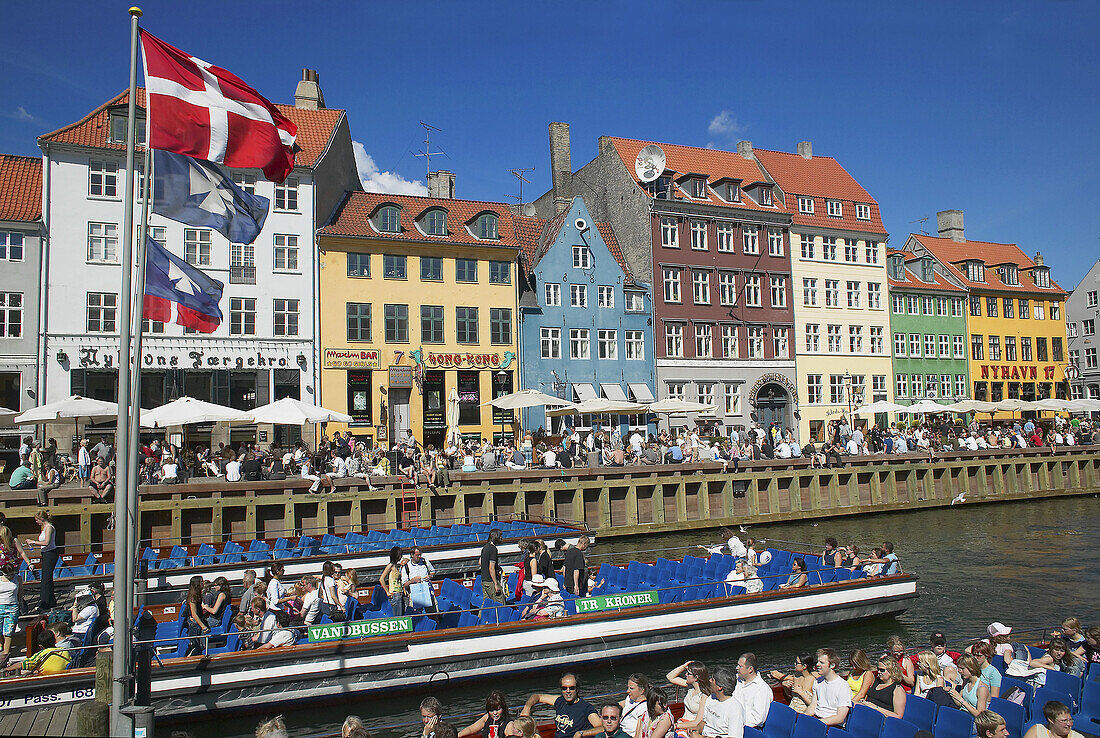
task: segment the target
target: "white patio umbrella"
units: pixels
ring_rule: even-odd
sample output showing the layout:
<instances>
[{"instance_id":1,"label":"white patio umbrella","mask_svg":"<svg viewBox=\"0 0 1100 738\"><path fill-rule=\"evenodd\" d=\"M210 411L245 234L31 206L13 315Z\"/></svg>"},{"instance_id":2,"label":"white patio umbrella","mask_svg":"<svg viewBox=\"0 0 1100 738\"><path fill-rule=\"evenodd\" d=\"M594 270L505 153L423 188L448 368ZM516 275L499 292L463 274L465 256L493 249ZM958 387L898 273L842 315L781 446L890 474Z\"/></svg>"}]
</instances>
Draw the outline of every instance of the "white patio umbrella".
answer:
<instances>
[{"instance_id":1,"label":"white patio umbrella","mask_svg":"<svg viewBox=\"0 0 1100 738\"><path fill-rule=\"evenodd\" d=\"M248 423L254 422L250 413L185 396L152 410L141 410L140 426L150 428L174 426L211 422Z\"/></svg>"},{"instance_id":2,"label":"white patio umbrella","mask_svg":"<svg viewBox=\"0 0 1100 738\"><path fill-rule=\"evenodd\" d=\"M884 400L880 400L863 406L854 411L854 415L867 415L883 413L904 412L909 412L909 407Z\"/></svg>"},{"instance_id":3,"label":"white patio umbrella","mask_svg":"<svg viewBox=\"0 0 1100 738\"><path fill-rule=\"evenodd\" d=\"M352 416L318 406L306 403L294 398L286 397L255 409L250 414L254 423L266 423L278 425L302 425L306 423L317 423L336 422L351 423Z\"/></svg>"},{"instance_id":4,"label":"white patio umbrella","mask_svg":"<svg viewBox=\"0 0 1100 738\"><path fill-rule=\"evenodd\" d=\"M699 412L703 413L716 411L717 406L712 404L693 402L677 398L667 398L648 404L646 407L649 412L660 414L665 414L695 412Z\"/></svg>"},{"instance_id":5,"label":"white patio umbrella","mask_svg":"<svg viewBox=\"0 0 1100 738\"><path fill-rule=\"evenodd\" d=\"M34 408L16 416L13 421L16 425L41 424L64 419L78 419L82 418L92 421L108 420L117 417L118 409L117 403L86 398L76 395Z\"/></svg>"},{"instance_id":6,"label":"white patio umbrella","mask_svg":"<svg viewBox=\"0 0 1100 738\"><path fill-rule=\"evenodd\" d=\"M996 407L996 411L1013 412L1011 413L1037 409L1032 407L1032 403L1017 399L1005 399L993 403Z\"/></svg>"},{"instance_id":7,"label":"white patio umbrella","mask_svg":"<svg viewBox=\"0 0 1100 738\"><path fill-rule=\"evenodd\" d=\"M970 399L966 399L944 406L947 411L958 413L991 413L997 410L997 403Z\"/></svg>"},{"instance_id":8,"label":"white patio umbrella","mask_svg":"<svg viewBox=\"0 0 1100 738\"><path fill-rule=\"evenodd\" d=\"M1075 400L1071 400L1067 402L1071 412L1100 412L1100 399L1090 398L1082 398Z\"/></svg>"},{"instance_id":9,"label":"white patio umbrella","mask_svg":"<svg viewBox=\"0 0 1100 738\"><path fill-rule=\"evenodd\" d=\"M568 406L574 404L566 400L532 389L525 389L496 398L482 404L483 407L487 405L502 409L518 409L541 406Z\"/></svg>"},{"instance_id":10,"label":"white patio umbrella","mask_svg":"<svg viewBox=\"0 0 1100 738\"><path fill-rule=\"evenodd\" d=\"M610 400L599 398L593 398L567 407L547 411L547 416L554 417L569 415L602 414L616 414L633 415L642 414L647 411L647 406L643 404Z\"/></svg>"},{"instance_id":11,"label":"white patio umbrella","mask_svg":"<svg viewBox=\"0 0 1100 738\"><path fill-rule=\"evenodd\" d=\"M5 426L12 425L13 419L16 414L18 414L18 411L7 409L9 408L0 407L0 426Z\"/></svg>"},{"instance_id":12,"label":"white patio umbrella","mask_svg":"<svg viewBox=\"0 0 1100 738\"><path fill-rule=\"evenodd\" d=\"M1047 398L1027 404L1033 406L1027 409L1052 411L1057 412L1070 412L1070 403L1072 401L1052 398Z\"/></svg>"},{"instance_id":13,"label":"white patio umbrella","mask_svg":"<svg viewBox=\"0 0 1100 738\"><path fill-rule=\"evenodd\" d=\"M447 431L447 443L460 440L459 422L460 408L460 400L458 392L456 388L452 387L447 399L446 413Z\"/></svg>"},{"instance_id":14,"label":"white patio umbrella","mask_svg":"<svg viewBox=\"0 0 1100 738\"><path fill-rule=\"evenodd\" d=\"M933 400L925 399L909 406L905 408L904 412L925 414L932 413L952 412L948 407Z\"/></svg>"}]
</instances>

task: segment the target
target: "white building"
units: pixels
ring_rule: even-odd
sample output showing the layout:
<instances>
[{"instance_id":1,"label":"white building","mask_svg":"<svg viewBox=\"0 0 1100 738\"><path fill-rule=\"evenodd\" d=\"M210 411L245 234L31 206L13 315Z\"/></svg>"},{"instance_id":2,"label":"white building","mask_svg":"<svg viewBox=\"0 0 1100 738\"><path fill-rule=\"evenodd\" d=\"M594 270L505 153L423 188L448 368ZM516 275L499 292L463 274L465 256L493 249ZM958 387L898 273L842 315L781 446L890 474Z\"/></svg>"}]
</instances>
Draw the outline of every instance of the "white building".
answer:
<instances>
[{"instance_id":1,"label":"white building","mask_svg":"<svg viewBox=\"0 0 1100 738\"><path fill-rule=\"evenodd\" d=\"M151 214L149 235L226 285L220 305L224 322L209 336L171 324L145 322L141 356L142 375L141 406L149 409L186 395L246 410L289 395L312 402L319 377L315 343L318 318L315 231L329 217L346 190L360 189L345 111L325 108L315 71L305 69L292 106L277 106L298 127L295 171L280 186L266 180L258 170L236 170L233 177L246 189L270 199L272 205L262 232L252 245L232 244L212 229L191 227ZM123 196L125 185L125 139L128 93L124 92L75 123L38 139L43 152L46 293L43 326L42 403L73 394L112 400L116 399L119 338ZM144 138L144 89L138 93L140 135ZM196 428L195 442L209 442L211 428ZM234 441L254 436L255 428L234 432ZM135 229L140 221L140 192L136 192ZM229 441L227 429L219 429L213 440Z\"/></svg>"}]
</instances>

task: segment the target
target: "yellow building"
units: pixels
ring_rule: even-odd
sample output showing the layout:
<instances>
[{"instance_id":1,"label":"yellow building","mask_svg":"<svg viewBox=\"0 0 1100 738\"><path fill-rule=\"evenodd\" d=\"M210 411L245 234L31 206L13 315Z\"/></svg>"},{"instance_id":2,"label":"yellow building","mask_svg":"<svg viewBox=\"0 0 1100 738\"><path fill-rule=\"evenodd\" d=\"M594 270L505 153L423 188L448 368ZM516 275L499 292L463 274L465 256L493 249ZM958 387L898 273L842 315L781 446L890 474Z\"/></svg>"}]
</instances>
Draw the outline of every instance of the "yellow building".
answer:
<instances>
[{"instance_id":1,"label":"yellow building","mask_svg":"<svg viewBox=\"0 0 1100 738\"><path fill-rule=\"evenodd\" d=\"M458 429L467 438L497 437L513 418L482 403L513 390L518 364L516 335L518 230L527 219L513 218L506 204L354 192L339 210L333 223L318 232L320 297L321 405L353 416L350 429L359 439L390 444L411 430L418 441L440 447L446 438L449 400L457 400ZM329 432L345 428L339 424L330 424Z\"/></svg>"},{"instance_id":2,"label":"yellow building","mask_svg":"<svg viewBox=\"0 0 1100 738\"><path fill-rule=\"evenodd\" d=\"M1069 391L1065 376L1067 332L1064 305L1067 295L1052 278L1039 253L1031 260L1017 245L974 241L965 239L962 211L952 210L938 213L940 237L911 234L906 249L919 254L930 254L944 265L947 274L968 291L967 322L970 379L973 399L982 401L1068 399ZM999 413L996 419L1009 419L1012 413Z\"/></svg>"}]
</instances>

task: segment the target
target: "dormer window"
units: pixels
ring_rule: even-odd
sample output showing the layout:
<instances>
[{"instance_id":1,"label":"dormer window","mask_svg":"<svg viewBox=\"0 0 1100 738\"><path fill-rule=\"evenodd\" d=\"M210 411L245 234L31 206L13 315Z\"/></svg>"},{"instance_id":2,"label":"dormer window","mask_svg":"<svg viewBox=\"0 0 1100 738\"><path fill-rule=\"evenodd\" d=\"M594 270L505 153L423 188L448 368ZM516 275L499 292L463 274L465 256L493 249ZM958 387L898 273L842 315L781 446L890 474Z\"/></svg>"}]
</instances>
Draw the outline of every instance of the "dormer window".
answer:
<instances>
[{"instance_id":1,"label":"dormer window","mask_svg":"<svg viewBox=\"0 0 1100 738\"><path fill-rule=\"evenodd\" d=\"M871 211L870 206L866 204L856 203L855 206L855 212L857 220L869 221L871 218Z\"/></svg>"},{"instance_id":2,"label":"dormer window","mask_svg":"<svg viewBox=\"0 0 1100 738\"><path fill-rule=\"evenodd\" d=\"M903 257L899 256L889 256L889 272L891 278L900 281L904 280L905 267Z\"/></svg>"},{"instance_id":3,"label":"dormer window","mask_svg":"<svg viewBox=\"0 0 1100 738\"><path fill-rule=\"evenodd\" d=\"M843 214L842 202L838 200L827 200L827 216L841 218Z\"/></svg>"},{"instance_id":4,"label":"dormer window","mask_svg":"<svg viewBox=\"0 0 1100 738\"><path fill-rule=\"evenodd\" d=\"M1007 285L1018 285L1018 270L1016 265L1003 265L998 268L998 276L1003 283Z\"/></svg>"},{"instance_id":5,"label":"dormer window","mask_svg":"<svg viewBox=\"0 0 1100 738\"><path fill-rule=\"evenodd\" d=\"M125 144L126 139L128 112L125 106L111 112L110 117L110 143ZM144 113L139 110L136 118L135 125L137 132L137 145L144 145L146 141L146 125Z\"/></svg>"},{"instance_id":6,"label":"dormer window","mask_svg":"<svg viewBox=\"0 0 1100 738\"><path fill-rule=\"evenodd\" d=\"M494 213L483 213L477 217L474 222L472 230L475 236L480 239L495 240L499 238L498 233L498 216Z\"/></svg>"},{"instance_id":7,"label":"dormer window","mask_svg":"<svg viewBox=\"0 0 1100 738\"><path fill-rule=\"evenodd\" d=\"M733 182L727 184L726 200L730 202L740 202L740 188L738 183Z\"/></svg>"},{"instance_id":8,"label":"dormer window","mask_svg":"<svg viewBox=\"0 0 1100 738\"><path fill-rule=\"evenodd\" d=\"M373 218L373 224L376 230L387 233L396 233L399 231L400 209L394 205L385 205L378 209Z\"/></svg>"},{"instance_id":9,"label":"dormer window","mask_svg":"<svg viewBox=\"0 0 1100 738\"><path fill-rule=\"evenodd\" d=\"M966 271L968 280L975 282L985 282L984 271L984 263L977 261L969 261L966 263L967 271Z\"/></svg>"},{"instance_id":10,"label":"dormer window","mask_svg":"<svg viewBox=\"0 0 1100 738\"><path fill-rule=\"evenodd\" d=\"M1051 286L1049 270L1048 268L1036 268L1033 272L1033 276L1036 286L1044 288L1048 288Z\"/></svg>"},{"instance_id":11,"label":"dormer window","mask_svg":"<svg viewBox=\"0 0 1100 738\"><path fill-rule=\"evenodd\" d=\"M798 197L798 208L800 214L813 215L814 213L814 201L812 197Z\"/></svg>"},{"instance_id":12,"label":"dormer window","mask_svg":"<svg viewBox=\"0 0 1100 738\"><path fill-rule=\"evenodd\" d=\"M930 283L934 282L934 269L932 259L928 257L924 257L921 261L921 280L926 283Z\"/></svg>"},{"instance_id":13,"label":"dormer window","mask_svg":"<svg viewBox=\"0 0 1100 738\"><path fill-rule=\"evenodd\" d=\"M446 211L436 208L428 211L421 217L420 224L422 230L426 235L442 236L447 235L447 216Z\"/></svg>"},{"instance_id":14,"label":"dormer window","mask_svg":"<svg viewBox=\"0 0 1100 738\"><path fill-rule=\"evenodd\" d=\"M760 193L760 204L764 206L770 206L773 204L772 197L772 190L768 187L761 187L759 191Z\"/></svg>"},{"instance_id":15,"label":"dormer window","mask_svg":"<svg viewBox=\"0 0 1100 738\"><path fill-rule=\"evenodd\" d=\"M706 180L701 178L692 178L687 182L689 192L692 198L697 199L706 199L707 195Z\"/></svg>"}]
</instances>

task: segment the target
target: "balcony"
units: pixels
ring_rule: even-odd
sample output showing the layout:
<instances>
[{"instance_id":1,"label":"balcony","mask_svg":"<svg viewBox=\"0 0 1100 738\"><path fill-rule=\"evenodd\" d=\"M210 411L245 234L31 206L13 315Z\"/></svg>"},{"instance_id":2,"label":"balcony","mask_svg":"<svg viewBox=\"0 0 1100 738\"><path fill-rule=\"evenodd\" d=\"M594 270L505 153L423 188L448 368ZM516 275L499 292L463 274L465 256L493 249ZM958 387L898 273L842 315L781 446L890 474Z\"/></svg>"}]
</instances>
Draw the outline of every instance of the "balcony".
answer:
<instances>
[{"instance_id":1,"label":"balcony","mask_svg":"<svg viewBox=\"0 0 1100 738\"><path fill-rule=\"evenodd\" d=\"M256 268L253 266L230 266L230 284L256 284Z\"/></svg>"}]
</instances>

